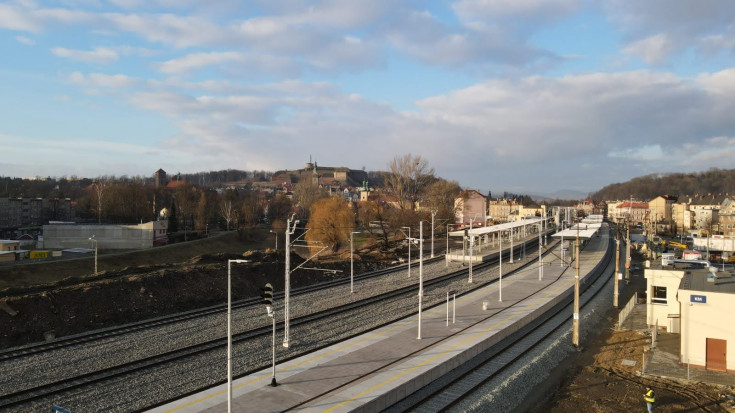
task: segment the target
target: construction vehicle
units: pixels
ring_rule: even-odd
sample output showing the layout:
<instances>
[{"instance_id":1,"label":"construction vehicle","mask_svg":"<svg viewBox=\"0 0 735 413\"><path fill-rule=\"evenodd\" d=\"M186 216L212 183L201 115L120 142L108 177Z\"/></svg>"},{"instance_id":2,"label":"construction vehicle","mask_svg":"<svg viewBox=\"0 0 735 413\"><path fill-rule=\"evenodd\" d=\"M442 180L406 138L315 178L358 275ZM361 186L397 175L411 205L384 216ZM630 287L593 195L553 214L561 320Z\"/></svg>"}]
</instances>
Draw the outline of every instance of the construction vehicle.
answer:
<instances>
[{"instance_id":1,"label":"construction vehicle","mask_svg":"<svg viewBox=\"0 0 735 413\"><path fill-rule=\"evenodd\" d=\"M661 245L665 246L669 246L675 248L679 248L683 250L685 250L689 247L687 245L679 242L674 241L670 241L662 240Z\"/></svg>"}]
</instances>

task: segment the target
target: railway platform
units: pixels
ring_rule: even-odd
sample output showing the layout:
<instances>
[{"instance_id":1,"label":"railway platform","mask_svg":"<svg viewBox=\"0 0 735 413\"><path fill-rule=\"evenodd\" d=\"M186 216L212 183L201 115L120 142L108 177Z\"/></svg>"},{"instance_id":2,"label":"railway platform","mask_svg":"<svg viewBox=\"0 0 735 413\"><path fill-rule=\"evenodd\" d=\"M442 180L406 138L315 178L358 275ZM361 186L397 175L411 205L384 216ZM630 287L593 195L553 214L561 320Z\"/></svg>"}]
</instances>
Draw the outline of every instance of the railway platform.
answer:
<instances>
[{"instance_id":1,"label":"railway platform","mask_svg":"<svg viewBox=\"0 0 735 413\"><path fill-rule=\"evenodd\" d=\"M561 265L558 257L546 256L542 277L537 263L502 279L502 294L497 282L456 298L455 312L444 304L422 311L420 334L416 315L276 366L276 378L279 386L271 387L271 368L234 380L232 388L232 412L275 412L288 411L311 412L374 412L381 411L495 344L571 294L574 287L574 266ZM223 384L151 410L156 413L227 412L227 385ZM600 236L591 238L580 256L580 275L583 279L604 257L609 241L607 229L603 227ZM441 292L427 290L424 294L437 294Z\"/></svg>"}]
</instances>

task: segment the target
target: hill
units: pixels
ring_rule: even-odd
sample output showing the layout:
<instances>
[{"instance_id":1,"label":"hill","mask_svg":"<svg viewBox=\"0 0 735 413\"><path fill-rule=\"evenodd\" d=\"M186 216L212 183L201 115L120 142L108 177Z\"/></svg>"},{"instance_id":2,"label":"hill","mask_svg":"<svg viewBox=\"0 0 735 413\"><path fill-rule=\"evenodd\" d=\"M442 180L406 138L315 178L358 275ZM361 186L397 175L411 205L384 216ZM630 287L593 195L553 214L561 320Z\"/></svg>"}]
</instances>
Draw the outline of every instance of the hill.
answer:
<instances>
[{"instance_id":1,"label":"hill","mask_svg":"<svg viewBox=\"0 0 735 413\"><path fill-rule=\"evenodd\" d=\"M632 197L641 200L649 200L661 195L693 195L698 194L702 195L713 194L735 194L735 169L723 170L714 168L704 172L690 173L679 173L653 174L635 178L623 183L609 184L590 196L596 200L620 200Z\"/></svg>"}]
</instances>

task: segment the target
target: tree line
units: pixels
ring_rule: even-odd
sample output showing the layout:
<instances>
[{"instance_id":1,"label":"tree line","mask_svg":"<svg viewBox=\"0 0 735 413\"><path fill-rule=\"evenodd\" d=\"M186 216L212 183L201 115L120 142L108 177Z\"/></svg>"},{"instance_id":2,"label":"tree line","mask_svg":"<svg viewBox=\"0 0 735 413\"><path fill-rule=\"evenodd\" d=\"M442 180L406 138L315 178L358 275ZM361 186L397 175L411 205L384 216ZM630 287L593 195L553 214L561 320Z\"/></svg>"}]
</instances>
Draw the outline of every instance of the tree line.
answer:
<instances>
[{"instance_id":1,"label":"tree line","mask_svg":"<svg viewBox=\"0 0 735 413\"><path fill-rule=\"evenodd\" d=\"M735 194L735 169L727 170L713 168L703 172L685 173L652 174L635 178L623 183L609 184L591 195L592 199L599 200L623 200L632 197L639 200L649 200L661 195L674 195L683 196L706 195Z\"/></svg>"}]
</instances>

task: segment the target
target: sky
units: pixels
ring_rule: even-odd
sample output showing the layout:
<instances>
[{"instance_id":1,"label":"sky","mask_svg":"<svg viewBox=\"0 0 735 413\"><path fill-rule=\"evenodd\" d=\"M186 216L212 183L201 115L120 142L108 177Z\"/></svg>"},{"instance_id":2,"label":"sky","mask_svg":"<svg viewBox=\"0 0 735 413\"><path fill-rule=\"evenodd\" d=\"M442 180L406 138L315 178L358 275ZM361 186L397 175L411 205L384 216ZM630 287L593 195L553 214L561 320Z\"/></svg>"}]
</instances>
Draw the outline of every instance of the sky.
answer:
<instances>
[{"instance_id":1,"label":"sky","mask_svg":"<svg viewBox=\"0 0 735 413\"><path fill-rule=\"evenodd\" d=\"M437 175L482 192L549 193L560 189L591 192L609 184L652 173L691 172L717 168L731 169L735 163L735 4L730 0L452 0L436 1L400 0L207 0L4 0L0 6L0 176L150 176L161 167L170 174L230 169L271 171L302 168L311 158L321 165L385 171L393 157L411 154L426 159Z\"/></svg>"}]
</instances>

